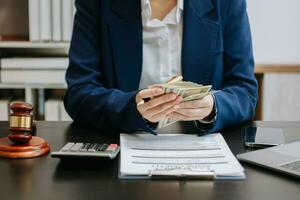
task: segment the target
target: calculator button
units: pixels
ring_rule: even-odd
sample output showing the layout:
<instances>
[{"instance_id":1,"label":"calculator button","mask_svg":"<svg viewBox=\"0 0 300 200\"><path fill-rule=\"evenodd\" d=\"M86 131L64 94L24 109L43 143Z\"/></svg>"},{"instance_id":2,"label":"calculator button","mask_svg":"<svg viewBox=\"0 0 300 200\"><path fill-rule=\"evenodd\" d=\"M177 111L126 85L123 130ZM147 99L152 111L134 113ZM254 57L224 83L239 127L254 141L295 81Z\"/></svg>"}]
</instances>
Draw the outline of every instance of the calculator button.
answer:
<instances>
[{"instance_id":1,"label":"calculator button","mask_svg":"<svg viewBox=\"0 0 300 200\"><path fill-rule=\"evenodd\" d=\"M91 144L88 150L88 152L95 152L97 148L97 145L99 144L93 143L95 144Z\"/></svg>"},{"instance_id":2,"label":"calculator button","mask_svg":"<svg viewBox=\"0 0 300 200\"><path fill-rule=\"evenodd\" d=\"M109 145L107 144L103 144L102 149L102 151L106 151Z\"/></svg>"},{"instance_id":3,"label":"calculator button","mask_svg":"<svg viewBox=\"0 0 300 200\"><path fill-rule=\"evenodd\" d=\"M87 150L86 146L87 148L87 144L84 144L79 151L82 152L86 152Z\"/></svg>"},{"instance_id":4,"label":"calculator button","mask_svg":"<svg viewBox=\"0 0 300 200\"><path fill-rule=\"evenodd\" d=\"M110 144L107 149L107 151L113 151L117 150L118 146L117 144Z\"/></svg>"},{"instance_id":5,"label":"calculator button","mask_svg":"<svg viewBox=\"0 0 300 200\"><path fill-rule=\"evenodd\" d=\"M90 147L91 145L91 143L86 143L86 146L85 147L87 151Z\"/></svg>"},{"instance_id":6,"label":"calculator button","mask_svg":"<svg viewBox=\"0 0 300 200\"><path fill-rule=\"evenodd\" d=\"M97 151L103 151L101 150L103 145L103 144L99 144L96 150Z\"/></svg>"},{"instance_id":7,"label":"calculator button","mask_svg":"<svg viewBox=\"0 0 300 200\"><path fill-rule=\"evenodd\" d=\"M82 143L77 143L71 147L70 151L77 152L82 148L84 144Z\"/></svg>"},{"instance_id":8,"label":"calculator button","mask_svg":"<svg viewBox=\"0 0 300 200\"><path fill-rule=\"evenodd\" d=\"M97 150L98 152L98 148L102 145L98 143L97 143L94 148L96 152Z\"/></svg>"},{"instance_id":9,"label":"calculator button","mask_svg":"<svg viewBox=\"0 0 300 200\"><path fill-rule=\"evenodd\" d=\"M70 150L73 146L75 143L68 143L60 150L64 152L70 151Z\"/></svg>"},{"instance_id":10,"label":"calculator button","mask_svg":"<svg viewBox=\"0 0 300 200\"><path fill-rule=\"evenodd\" d=\"M105 151L107 149L108 145L106 144L101 144L97 149L97 151Z\"/></svg>"}]
</instances>

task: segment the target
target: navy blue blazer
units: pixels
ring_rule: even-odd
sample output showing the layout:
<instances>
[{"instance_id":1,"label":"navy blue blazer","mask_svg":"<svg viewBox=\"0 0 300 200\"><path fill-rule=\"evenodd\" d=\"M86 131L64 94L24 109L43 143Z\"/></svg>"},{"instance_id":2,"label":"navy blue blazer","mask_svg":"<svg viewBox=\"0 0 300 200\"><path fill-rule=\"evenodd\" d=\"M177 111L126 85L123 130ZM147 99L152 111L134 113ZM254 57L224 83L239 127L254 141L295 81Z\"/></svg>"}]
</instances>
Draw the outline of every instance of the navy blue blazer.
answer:
<instances>
[{"instance_id":1,"label":"navy blue blazer","mask_svg":"<svg viewBox=\"0 0 300 200\"><path fill-rule=\"evenodd\" d=\"M135 96L138 90L141 75L143 54L142 50L142 29L140 0L76 0L77 11L69 54L70 63L66 75L68 87L65 99L65 108L74 121L105 130L120 132L130 132L149 129L148 125L136 109ZM224 127L251 119L254 115L258 97L257 84L254 74L254 63L251 36L247 13L245 0L184 0L184 18L182 57L182 71L184 80L195 82L201 84L211 84L216 91L215 96L215 104L217 111L217 116L213 124L207 132L217 131Z\"/></svg>"}]
</instances>

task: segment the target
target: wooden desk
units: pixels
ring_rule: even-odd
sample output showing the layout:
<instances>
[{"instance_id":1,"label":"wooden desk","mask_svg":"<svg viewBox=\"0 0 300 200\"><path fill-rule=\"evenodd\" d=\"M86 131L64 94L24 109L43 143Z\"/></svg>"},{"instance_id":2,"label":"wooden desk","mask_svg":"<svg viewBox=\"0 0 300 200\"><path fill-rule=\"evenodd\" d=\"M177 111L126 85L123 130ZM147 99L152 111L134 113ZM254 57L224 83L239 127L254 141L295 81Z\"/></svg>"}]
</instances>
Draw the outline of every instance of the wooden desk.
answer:
<instances>
[{"instance_id":1,"label":"wooden desk","mask_svg":"<svg viewBox=\"0 0 300 200\"><path fill-rule=\"evenodd\" d=\"M300 73L300 65L298 64L259 64L261 65L256 65L255 70L255 75L258 82L259 88L258 87L259 96L259 100L256 113L255 120L263 120L263 96L264 92L263 91L264 79L264 75L268 73L290 73L294 74L296 73Z\"/></svg>"},{"instance_id":2,"label":"wooden desk","mask_svg":"<svg viewBox=\"0 0 300 200\"><path fill-rule=\"evenodd\" d=\"M133 200L137 199L150 200L157 200L161 199L166 200L212 199L233 200L281 200L286 199L290 200L299 199L300 193L300 183L299 179L279 174L254 166L243 164L246 171L247 179L243 181L232 181L164 180L146 181L148 180L118 180L118 166L119 158L112 161L105 161L97 160L89 161L75 160L72 162L65 161L61 163L59 159L52 158L47 156L34 159L18 160L0 159L0 200L37 200L45 199L84 200L105 200L124 199ZM59 150L67 141L100 142L118 142L118 136L114 137L103 136L100 131L80 127L72 126L67 122L37 122L37 134L47 140L53 150ZM291 141L300 139L300 123L260 122L255 122L242 125L230 128L222 132L232 151L236 154L247 151L243 145L243 127L251 126L280 127L284 129L285 134L288 134ZM4 136L8 134L8 123L0 122L0 137Z\"/></svg>"}]
</instances>

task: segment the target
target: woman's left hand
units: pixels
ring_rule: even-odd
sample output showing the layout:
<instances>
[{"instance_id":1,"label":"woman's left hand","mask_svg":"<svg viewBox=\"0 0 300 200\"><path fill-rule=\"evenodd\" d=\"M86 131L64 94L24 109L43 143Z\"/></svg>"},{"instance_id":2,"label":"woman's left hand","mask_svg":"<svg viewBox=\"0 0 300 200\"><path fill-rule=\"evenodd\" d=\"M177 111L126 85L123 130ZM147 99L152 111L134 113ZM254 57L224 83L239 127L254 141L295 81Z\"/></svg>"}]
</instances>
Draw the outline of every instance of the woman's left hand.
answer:
<instances>
[{"instance_id":1,"label":"woman's left hand","mask_svg":"<svg viewBox=\"0 0 300 200\"><path fill-rule=\"evenodd\" d=\"M211 94L201 99L188 101L180 103L180 104L174 106L175 111L168 115L170 117L175 118L179 120L185 121L202 120L207 120L209 121L215 117L210 115L214 114L214 99ZM210 119L205 119L208 118Z\"/></svg>"}]
</instances>

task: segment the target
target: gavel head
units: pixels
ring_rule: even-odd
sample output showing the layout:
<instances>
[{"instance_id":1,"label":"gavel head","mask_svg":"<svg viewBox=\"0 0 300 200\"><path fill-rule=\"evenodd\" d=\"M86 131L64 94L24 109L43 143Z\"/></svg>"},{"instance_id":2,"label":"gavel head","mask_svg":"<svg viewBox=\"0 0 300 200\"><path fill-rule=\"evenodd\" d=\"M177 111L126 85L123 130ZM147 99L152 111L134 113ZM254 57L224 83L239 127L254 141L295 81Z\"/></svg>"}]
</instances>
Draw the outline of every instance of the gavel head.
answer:
<instances>
[{"instance_id":1,"label":"gavel head","mask_svg":"<svg viewBox=\"0 0 300 200\"><path fill-rule=\"evenodd\" d=\"M8 136L10 140L16 143L26 143L30 141L32 137L31 132L32 134L33 128L33 109L32 105L27 103L21 102L15 102L10 105L11 112L10 117L10 128L11 134Z\"/></svg>"}]
</instances>

